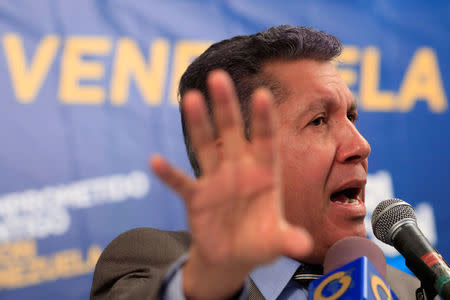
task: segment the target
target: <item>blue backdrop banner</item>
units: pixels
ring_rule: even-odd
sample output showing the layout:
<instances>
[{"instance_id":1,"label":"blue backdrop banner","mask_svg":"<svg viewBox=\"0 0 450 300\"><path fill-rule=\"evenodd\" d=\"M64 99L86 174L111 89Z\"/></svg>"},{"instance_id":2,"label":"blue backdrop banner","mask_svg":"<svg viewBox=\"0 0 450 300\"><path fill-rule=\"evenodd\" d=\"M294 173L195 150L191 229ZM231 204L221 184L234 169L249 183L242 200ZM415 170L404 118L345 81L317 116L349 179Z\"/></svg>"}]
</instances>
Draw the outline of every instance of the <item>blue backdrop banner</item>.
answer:
<instances>
[{"instance_id":1,"label":"blue backdrop banner","mask_svg":"<svg viewBox=\"0 0 450 300\"><path fill-rule=\"evenodd\" d=\"M346 48L339 58L339 69L345 81L357 97L360 114L359 129L372 145L366 196L368 211L367 222L369 237L373 239L369 224L372 212L379 201L396 195L415 206L420 228L445 258L450 259L450 205L447 201L450 193L450 123L448 101L450 90L450 5L448 1L330 1L326 0L288 1L235 0L231 1L144 1L132 0L24 1L17 0L0 2L0 299L86 299L89 294L94 266L103 248L117 235L129 229L141 226L184 230L187 226L182 202L162 185L147 169L149 154L160 153L185 170L190 170L183 143L176 96L177 81L187 65L213 42L236 35L253 33L274 25L287 24L311 26L334 34L340 38ZM403 269L404 261L393 248L382 245L388 262Z\"/></svg>"}]
</instances>

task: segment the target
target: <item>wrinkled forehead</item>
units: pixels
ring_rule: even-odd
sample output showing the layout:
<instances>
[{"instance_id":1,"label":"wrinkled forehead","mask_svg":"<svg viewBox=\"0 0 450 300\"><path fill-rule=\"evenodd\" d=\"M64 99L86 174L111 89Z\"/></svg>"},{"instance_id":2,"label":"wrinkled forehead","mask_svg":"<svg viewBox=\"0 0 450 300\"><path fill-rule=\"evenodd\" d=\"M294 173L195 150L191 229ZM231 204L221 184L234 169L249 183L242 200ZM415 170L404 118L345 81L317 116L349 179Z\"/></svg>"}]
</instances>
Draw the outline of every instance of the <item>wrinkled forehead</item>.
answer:
<instances>
[{"instance_id":1,"label":"wrinkled forehead","mask_svg":"<svg viewBox=\"0 0 450 300\"><path fill-rule=\"evenodd\" d=\"M295 60L275 60L267 62L262 66L261 75L276 83L279 90L275 95L277 103L281 103L285 100L292 97L297 99L306 98L312 99L317 98L336 98L346 102L345 106L352 106L356 107L356 103L355 98L342 79L338 71L333 62L320 60L308 59L299 59Z\"/></svg>"}]
</instances>

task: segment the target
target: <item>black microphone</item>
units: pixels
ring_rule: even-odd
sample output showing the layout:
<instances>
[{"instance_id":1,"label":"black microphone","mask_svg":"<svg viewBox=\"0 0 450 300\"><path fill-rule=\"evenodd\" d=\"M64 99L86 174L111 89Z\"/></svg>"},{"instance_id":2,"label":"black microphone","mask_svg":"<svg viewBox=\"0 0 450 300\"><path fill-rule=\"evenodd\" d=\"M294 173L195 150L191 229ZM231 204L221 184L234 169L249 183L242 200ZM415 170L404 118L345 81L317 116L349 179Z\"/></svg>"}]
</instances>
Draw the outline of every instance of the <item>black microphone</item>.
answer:
<instances>
[{"instance_id":1,"label":"black microphone","mask_svg":"<svg viewBox=\"0 0 450 300\"><path fill-rule=\"evenodd\" d=\"M408 267L419 279L428 296L426 297L433 297L438 294L447 300L450 300L450 269L448 265L419 229L417 225L415 213L411 205L399 199L394 198L383 201L378 205L374 211L372 218L372 228L375 236L380 240L385 243L395 247L403 256Z\"/></svg>"}]
</instances>

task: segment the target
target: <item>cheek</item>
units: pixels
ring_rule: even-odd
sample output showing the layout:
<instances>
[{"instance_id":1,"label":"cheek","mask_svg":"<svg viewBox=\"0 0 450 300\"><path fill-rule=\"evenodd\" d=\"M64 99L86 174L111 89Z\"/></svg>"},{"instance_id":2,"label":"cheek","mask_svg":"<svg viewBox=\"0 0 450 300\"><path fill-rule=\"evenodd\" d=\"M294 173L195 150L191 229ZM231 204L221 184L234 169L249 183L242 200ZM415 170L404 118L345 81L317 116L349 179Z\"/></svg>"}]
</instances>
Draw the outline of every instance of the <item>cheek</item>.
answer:
<instances>
[{"instance_id":1,"label":"cheek","mask_svg":"<svg viewBox=\"0 0 450 300\"><path fill-rule=\"evenodd\" d=\"M310 205L303 203L304 198L295 199L294 201L290 201L285 198L285 217L288 222L289 223L296 226L300 226L305 228L309 231L311 230L311 226L312 220L317 218L313 215L315 211L309 209Z\"/></svg>"},{"instance_id":2,"label":"cheek","mask_svg":"<svg viewBox=\"0 0 450 300\"><path fill-rule=\"evenodd\" d=\"M332 169L335 155L333 148L328 145L318 144L311 145L306 143L302 145L285 145L280 153L280 158L283 177L282 179L286 182L295 180L294 184L303 183L305 190L313 189L317 192L317 188L321 187L324 188L327 183L326 181L331 170Z\"/></svg>"},{"instance_id":3,"label":"cheek","mask_svg":"<svg viewBox=\"0 0 450 300\"><path fill-rule=\"evenodd\" d=\"M310 228L312 224L323 223L323 217L328 206L328 199L325 193L328 175L332 166L334 155L331 148L323 143L317 143L311 144L310 140L297 136L290 139L282 139L280 151L280 158L283 187L283 193L285 213L287 220L291 223L304 226Z\"/></svg>"},{"instance_id":4,"label":"cheek","mask_svg":"<svg viewBox=\"0 0 450 300\"><path fill-rule=\"evenodd\" d=\"M286 163L283 181L283 194L285 214L287 221L292 224L305 227L310 231L316 224L323 223L322 219L328 204L323 192L323 185L321 181L314 178L308 168L301 167L297 165Z\"/></svg>"}]
</instances>

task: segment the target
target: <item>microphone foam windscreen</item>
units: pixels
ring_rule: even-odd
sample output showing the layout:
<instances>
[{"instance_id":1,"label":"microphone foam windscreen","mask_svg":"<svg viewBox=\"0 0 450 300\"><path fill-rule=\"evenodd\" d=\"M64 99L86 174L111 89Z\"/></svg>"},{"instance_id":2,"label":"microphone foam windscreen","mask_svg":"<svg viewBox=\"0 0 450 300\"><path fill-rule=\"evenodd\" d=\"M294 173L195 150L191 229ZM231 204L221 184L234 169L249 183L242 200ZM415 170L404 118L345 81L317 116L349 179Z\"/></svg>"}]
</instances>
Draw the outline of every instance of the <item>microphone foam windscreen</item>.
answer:
<instances>
[{"instance_id":1,"label":"microphone foam windscreen","mask_svg":"<svg viewBox=\"0 0 450 300\"><path fill-rule=\"evenodd\" d=\"M360 237L347 237L335 243L328 251L324 260L324 275L338 268L343 266L352 261L365 255L384 279L386 275L386 261L383 253L377 245L368 239Z\"/></svg>"},{"instance_id":2,"label":"microphone foam windscreen","mask_svg":"<svg viewBox=\"0 0 450 300\"><path fill-rule=\"evenodd\" d=\"M400 199L395 198L391 199L385 200L378 204L373 213L371 222L374 235L381 241L390 245L392 245L391 239L392 229L398 226L398 224L408 220L411 221L416 222L416 218L415 213L411 205Z\"/></svg>"}]
</instances>

